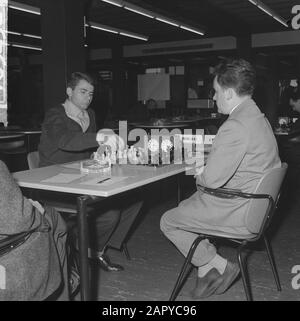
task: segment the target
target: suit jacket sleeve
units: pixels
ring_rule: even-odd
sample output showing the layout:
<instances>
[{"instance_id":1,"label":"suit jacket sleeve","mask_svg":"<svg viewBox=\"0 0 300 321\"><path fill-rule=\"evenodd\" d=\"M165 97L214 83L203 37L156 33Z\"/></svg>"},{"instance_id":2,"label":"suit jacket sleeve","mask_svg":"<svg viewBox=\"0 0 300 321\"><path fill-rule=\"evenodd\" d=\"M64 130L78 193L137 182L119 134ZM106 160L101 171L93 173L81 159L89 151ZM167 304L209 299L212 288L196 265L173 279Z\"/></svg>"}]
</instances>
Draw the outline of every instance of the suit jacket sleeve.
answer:
<instances>
[{"instance_id":1,"label":"suit jacket sleeve","mask_svg":"<svg viewBox=\"0 0 300 321\"><path fill-rule=\"evenodd\" d=\"M212 150L207 160L207 163L202 173L197 178L196 182L203 186L213 188L218 188L225 185L235 173L245 155L247 149L248 139L247 132L244 127L239 121L232 119L228 119L220 128L212 146Z\"/></svg>"},{"instance_id":2,"label":"suit jacket sleeve","mask_svg":"<svg viewBox=\"0 0 300 321\"><path fill-rule=\"evenodd\" d=\"M89 131L85 133L81 132L83 131L71 130L67 123L70 121L76 123L72 120L68 119L68 117L62 112L57 108L49 110L49 111L45 118L44 129L47 133L51 141L57 141L59 149L67 151L80 151L95 147L99 146L98 145L96 138L95 118L93 114L91 115L90 120L90 125L91 129L87 130ZM90 132L92 128L93 132Z\"/></svg>"}]
</instances>

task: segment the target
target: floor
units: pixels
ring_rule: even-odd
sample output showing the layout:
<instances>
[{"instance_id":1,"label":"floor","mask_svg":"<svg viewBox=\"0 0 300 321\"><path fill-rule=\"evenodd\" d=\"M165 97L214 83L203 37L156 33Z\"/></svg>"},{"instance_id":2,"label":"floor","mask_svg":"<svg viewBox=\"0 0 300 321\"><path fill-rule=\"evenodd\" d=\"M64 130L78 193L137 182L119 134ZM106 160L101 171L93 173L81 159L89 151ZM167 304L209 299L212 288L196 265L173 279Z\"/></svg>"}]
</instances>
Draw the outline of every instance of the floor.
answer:
<instances>
[{"instance_id":1,"label":"floor","mask_svg":"<svg viewBox=\"0 0 300 321\"><path fill-rule=\"evenodd\" d=\"M169 297L184 259L174 246L164 237L159 228L160 217L167 210L176 206L176 189L170 180L162 185L157 185L152 188L152 192L147 194L147 202L136 229L128 243L128 248L132 259L128 261L123 253L111 249L107 251L112 261L123 265L126 269L121 272L107 272L92 268L93 286L93 300L104 301L166 301ZM300 201L297 197L298 193L294 191L293 195L284 193L270 230L272 245L282 287L282 291L278 293L265 251L256 251L249 255L247 260L253 299L257 301L300 301ZM209 297L204 301L236 301L245 300L245 296L241 277L224 294ZM177 297L177 301L191 301L190 292L195 284L196 274L196 268L190 275L185 285ZM236 262L234 249L227 245L220 245L220 254ZM188 182L184 189L192 191L191 187L193 183ZM80 300L78 295L75 300Z\"/></svg>"}]
</instances>

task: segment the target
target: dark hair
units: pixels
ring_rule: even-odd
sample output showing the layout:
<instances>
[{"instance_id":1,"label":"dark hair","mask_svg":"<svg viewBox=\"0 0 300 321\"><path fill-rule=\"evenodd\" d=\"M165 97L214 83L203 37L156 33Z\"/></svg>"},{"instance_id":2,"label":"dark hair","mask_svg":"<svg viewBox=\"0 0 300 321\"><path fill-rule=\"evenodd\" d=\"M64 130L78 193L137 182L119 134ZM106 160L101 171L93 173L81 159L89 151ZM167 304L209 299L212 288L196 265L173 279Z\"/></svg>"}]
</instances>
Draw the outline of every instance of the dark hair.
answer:
<instances>
[{"instance_id":1,"label":"dark hair","mask_svg":"<svg viewBox=\"0 0 300 321\"><path fill-rule=\"evenodd\" d=\"M214 74L219 85L224 88L234 88L238 96L252 95L255 87L256 77L256 73L252 65L247 61L243 59L229 59L225 60L215 67Z\"/></svg>"},{"instance_id":2,"label":"dark hair","mask_svg":"<svg viewBox=\"0 0 300 321\"><path fill-rule=\"evenodd\" d=\"M294 101L298 101L300 98L300 88L296 90L291 93L290 98L290 99Z\"/></svg>"},{"instance_id":3,"label":"dark hair","mask_svg":"<svg viewBox=\"0 0 300 321\"><path fill-rule=\"evenodd\" d=\"M80 80L84 80L88 82L89 83L94 86L94 82L93 78L89 75L85 73L79 72L73 72L70 77L67 83L67 88L69 88L74 89L80 81Z\"/></svg>"}]
</instances>

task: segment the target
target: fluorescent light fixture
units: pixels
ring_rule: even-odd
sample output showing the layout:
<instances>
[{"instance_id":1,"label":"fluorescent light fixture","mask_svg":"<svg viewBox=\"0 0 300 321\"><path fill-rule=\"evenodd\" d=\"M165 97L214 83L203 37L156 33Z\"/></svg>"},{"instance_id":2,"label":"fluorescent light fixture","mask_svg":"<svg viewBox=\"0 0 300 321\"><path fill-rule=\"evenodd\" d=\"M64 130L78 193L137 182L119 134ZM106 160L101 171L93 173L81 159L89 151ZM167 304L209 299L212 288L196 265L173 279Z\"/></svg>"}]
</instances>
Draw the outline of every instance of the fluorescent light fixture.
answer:
<instances>
[{"instance_id":1,"label":"fluorescent light fixture","mask_svg":"<svg viewBox=\"0 0 300 321\"><path fill-rule=\"evenodd\" d=\"M12 31L7 31L8 34L20 36L30 37L31 38L42 39L42 37L38 35L29 34L25 33L23 33Z\"/></svg>"},{"instance_id":2,"label":"fluorescent light fixture","mask_svg":"<svg viewBox=\"0 0 300 321\"><path fill-rule=\"evenodd\" d=\"M125 9L141 15L145 16L149 18L154 18L154 16L148 13L146 13L142 11L140 10L142 9L136 9L132 7L126 6L122 7Z\"/></svg>"},{"instance_id":3,"label":"fluorescent light fixture","mask_svg":"<svg viewBox=\"0 0 300 321\"><path fill-rule=\"evenodd\" d=\"M185 25L180 25L180 28L188 31L193 32L197 34L204 35L204 33L195 29L189 27L183 26Z\"/></svg>"},{"instance_id":4,"label":"fluorescent light fixture","mask_svg":"<svg viewBox=\"0 0 300 321\"><path fill-rule=\"evenodd\" d=\"M278 21L278 22L282 24L286 27L288 27L288 26L287 22L286 22L280 18L276 16L273 16L274 19Z\"/></svg>"},{"instance_id":5,"label":"fluorescent light fixture","mask_svg":"<svg viewBox=\"0 0 300 321\"><path fill-rule=\"evenodd\" d=\"M102 0L103 2L107 2L108 3L119 7L123 7L123 4L116 1L110 0Z\"/></svg>"},{"instance_id":6,"label":"fluorescent light fixture","mask_svg":"<svg viewBox=\"0 0 300 321\"><path fill-rule=\"evenodd\" d=\"M37 35L29 34L24 34L26 33L22 34L23 36L37 39L42 39L42 37Z\"/></svg>"},{"instance_id":7,"label":"fluorescent light fixture","mask_svg":"<svg viewBox=\"0 0 300 321\"><path fill-rule=\"evenodd\" d=\"M7 31L8 34L16 35L21 36L22 34L22 33L11 31Z\"/></svg>"},{"instance_id":8,"label":"fluorescent light fixture","mask_svg":"<svg viewBox=\"0 0 300 321\"><path fill-rule=\"evenodd\" d=\"M41 14L39 8L28 5L22 3L14 2L16 1L11 1L9 0L8 3L8 7L12 9L17 10L34 14L39 15Z\"/></svg>"},{"instance_id":9,"label":"fluorescent light fixture","mask_svg":"<svg viewBox=\"0 0 300 321\"><path fill-rule=\"evenodd\" d=\"M22 48L27 49L42 51L42 48L28 45L25 45L17 43L9 43L9 46L14 47Z\"/></svg>"},{"instance_id":10,"label":"fluorescent light fixture","mask_svg":"<svg viewBox=\"0 0 300 321\"><path fill-rule=\"evenodd\" d=\"M95 23L91 22L87 25L94 29L98 29L99 30L108 32L116 34L118 34L118 31L115 30L109 27Z\"/></svg>"},{"instance_id":11,"label":"fluorescent light fixture","mask_svg":"<svg viewBox=\"0 0 300 321\"><path fill-rule=\"evenodd\" d=\"M165 16L159 15L156 13L150 10L148 10L139 6L120 0L101 0L101 1L112 4L125 9L144 16L155 19L156 20L170 25L184 29L188 31L202 35L204 35L204 31L191 27L184 25L177 21L171 20ZM252 1L254 0L250 0L248 1Z\"/></svg>"},{"instance_id":12,"label":"fluorescent light fixture","mask_svg":"<svg viewBox=\"0 0 300 321\"><path fill-rule=\"evenodd\" d=\"M124 32L121 32L118 34L123 35L129 37L138 39L146 41L148 40L148 37L144 36L141 36L136 34Z\"/></svg>"},{"instance_id":13,"label":"fluorescent light fixture","mask_svg":"<svg viewBox=\"0 0 300 321\"><path fill-rule=\"evenodd\" d=\"M156 20L163 22L167 24L173 25L174 26L179 27L179 24L176 23L166 19L158 17L155 17Z\"/></svg>"},{"instance_id":14,"label":"fluorescent light fixture","mask_svg":"<svg viewBox=\"0 0 300 321\"><path fill-rule=\"evenodd\" d=\"M247 0L251 3L256 6L261 10L273 18L280 23L286 27L288 27L288 25L286 21L281 17L277 14L275 12L262 2L258 0Z\"/></svg>"},{"instance_id":15,"label":"fluorescent light fixture","mask_svg":"<svg viewBox=\"0 0 300 321\"><path fill-rule=\"evenodd\" d=\"M111 27L93 22L90 22L87 24L86 25L91 27L92 28L117 34L129 37L134 38L141 40L147 41L148 39L148 37L143 35L131 32L124 30Z\"/></svg>"},{"instance_id":16,"label":"fluorescent light fixture","mask_svg":"<svg viewBox=\"0 0 300 321\"><path fill-rule=\"evenodd\" d=\"M138 34L123 30L92 22L87 22L89 23L84 23L85 26L88 26L92 28L101 30L107 32L118 34L146 41L148 40L148 37L143 35ZM8 4L9 8L32 13L35 14L40 15L40 9L37 7L35 7L12 1L9 0ZM115 5L119 7L123 7L125 5L118 2L119 1L109 0L102 0L102 1ZM22 35L28 37L40 39L42 38L39 36L28 34L24 34L18 33L18 35Z\"/></svg>"}]
</instances>

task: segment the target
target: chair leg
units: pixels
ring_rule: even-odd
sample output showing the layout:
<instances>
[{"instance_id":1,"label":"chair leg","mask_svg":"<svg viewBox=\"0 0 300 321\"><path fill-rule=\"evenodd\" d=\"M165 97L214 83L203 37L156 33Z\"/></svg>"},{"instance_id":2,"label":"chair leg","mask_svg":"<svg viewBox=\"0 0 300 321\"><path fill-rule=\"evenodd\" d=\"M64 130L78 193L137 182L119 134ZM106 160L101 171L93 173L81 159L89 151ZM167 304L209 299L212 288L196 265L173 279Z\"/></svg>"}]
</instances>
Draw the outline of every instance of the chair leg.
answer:
<instances>
[{"instance_id":1,"label":"chair leg","mask_svg":"<svg viewBox=\"0 0 300 321\"><path fill-rule=\"evenodd\" d=\"M264 241L268 256L271 266L274 278L276 283L277 289L279 291L281 291L281 287L279 277L278 272L276 268L275 262L271 247L269 241L266 236L265 234L264 236Z\"/></svg>"},{"instance_id":2,"label":"chair leg","mask_svg":"<svg viewBox=\"0 0 300 321\"><path fill-rule=\"evenodd\" d=\"M245 265L242 256L242 251L244 247L247 244L243 243L239 247L237 251L237 257L239 265L241 272L244 289L246 295L247 301L253 301L251 291L249 284L248 279L246 272Z\"/></svg>"},{"instance_id":3,"label":"chair leg","mask_svg":"<svg viewBox=\"0 0 300 321\"><path fill-rule=\"evenodd\" d=\"M127 260L131 260L130 254L129 253L128 248L126 243L123 243L122 246L122 250L124 253L127 259Z\"/></svg>"},{"instance_id":4,"label":"chair leg","mask_svg":"<svg viewBox=\"0 0 300 321\"><path fill-rule=\"evenodd\" d=\"M169 301L174 301L176 298L183 284L184 276L187 275L186 271L189 264L190 264L195 251L198 245L203 238L203 236L198 236L194 241L185 259L184 263L177 279L176 283L174 287L171 295L169 299ZM190 268L189 272L191 270Z\"/></svg>"}]
</instances>

